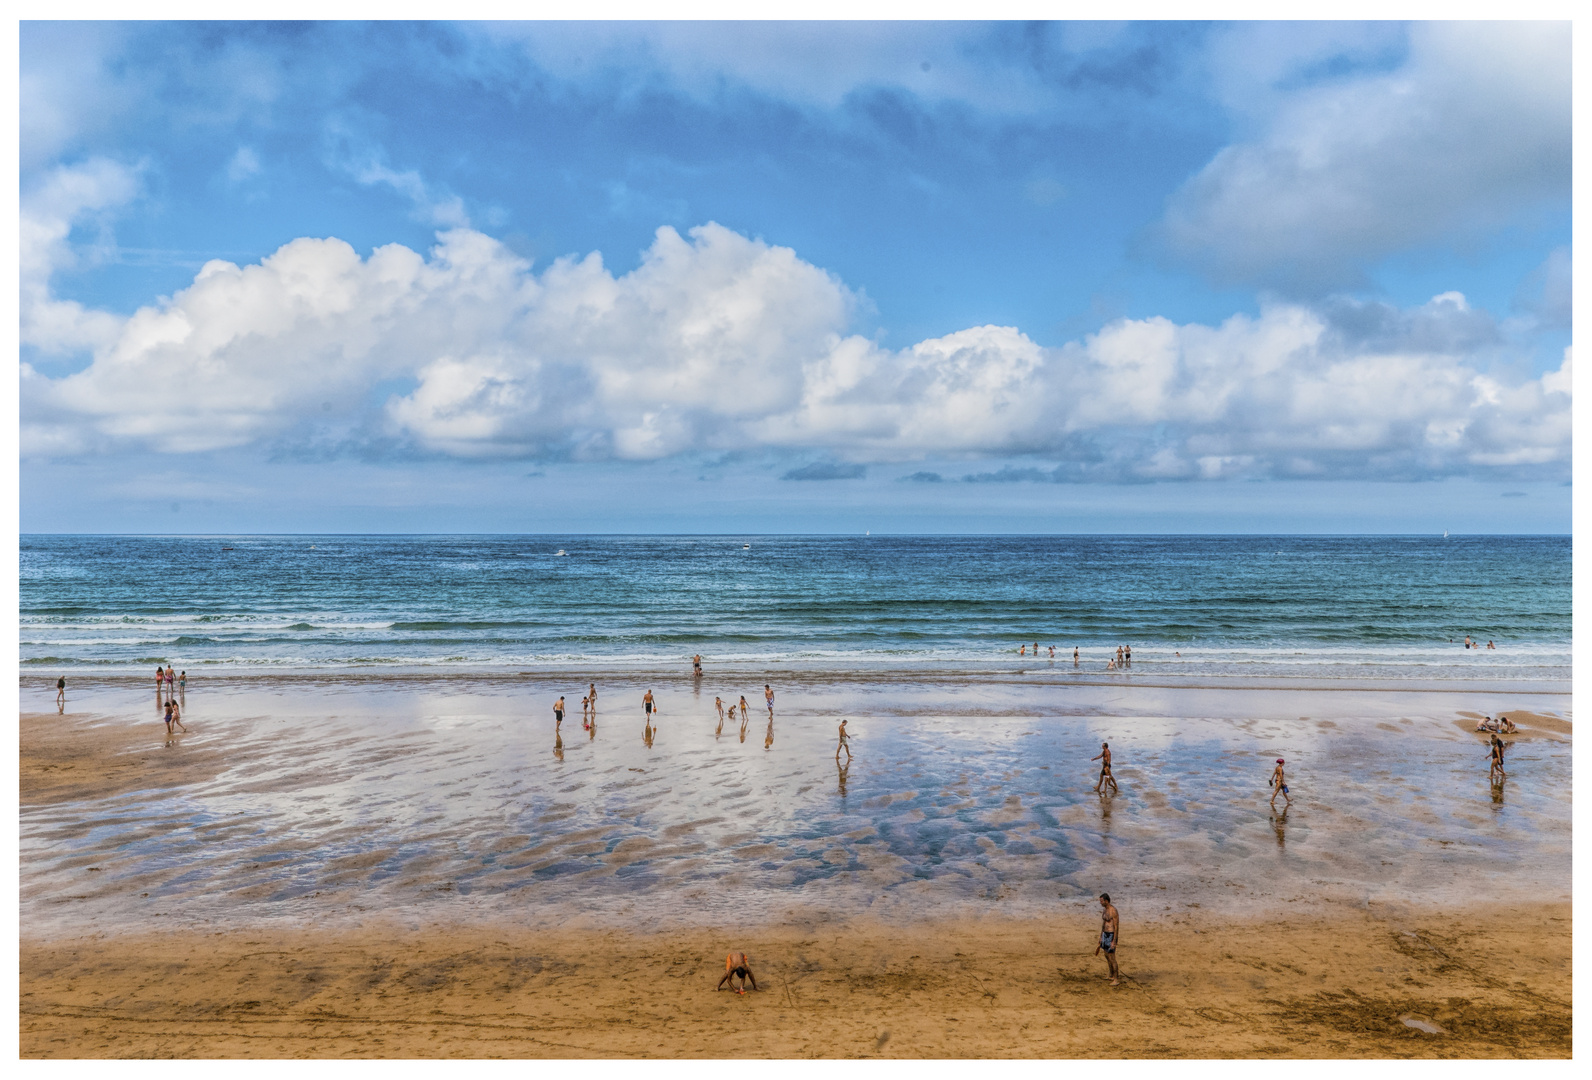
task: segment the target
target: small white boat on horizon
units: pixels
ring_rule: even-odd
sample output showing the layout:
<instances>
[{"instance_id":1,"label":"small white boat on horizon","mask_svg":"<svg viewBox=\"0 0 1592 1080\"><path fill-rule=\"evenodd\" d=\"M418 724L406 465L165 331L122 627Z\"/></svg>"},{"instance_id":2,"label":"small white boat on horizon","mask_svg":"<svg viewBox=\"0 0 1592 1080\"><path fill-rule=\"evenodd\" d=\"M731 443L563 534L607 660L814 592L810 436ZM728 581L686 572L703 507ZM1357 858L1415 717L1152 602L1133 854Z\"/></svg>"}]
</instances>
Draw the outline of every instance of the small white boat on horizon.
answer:
<instances>
[{"instance_id":1,"label":"small white boat on horizon","mask_svg":"<svg viewBox=\"0 0 1592 1080\"><path fill-rule=\"evenodd\" d=\"M555 554L557 556L564 556L568 553L563 549L559 549Z\"/></svg>"}]
</instances>

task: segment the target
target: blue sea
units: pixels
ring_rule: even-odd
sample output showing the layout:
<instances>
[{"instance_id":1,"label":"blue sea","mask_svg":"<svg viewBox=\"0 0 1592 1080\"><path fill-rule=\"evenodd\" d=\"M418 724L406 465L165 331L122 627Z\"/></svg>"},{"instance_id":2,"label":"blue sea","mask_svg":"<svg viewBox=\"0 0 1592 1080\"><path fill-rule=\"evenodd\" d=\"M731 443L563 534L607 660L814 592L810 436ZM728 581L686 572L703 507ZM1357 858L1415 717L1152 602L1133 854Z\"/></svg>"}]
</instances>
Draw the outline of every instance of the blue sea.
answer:
<instances>
[{"instance_id":1,"label":"blue sea","mask_svg":"<svg viewBox=\"0 0 1592 1080\"><path fill-rule=\"evenodd\" d=\"M1492 681L1569 684L1571 657L1571 541L1569 537L1031 536L990 537L564 536L316 536L154 537L27 535L20 538L20 659L24 673L132 674L164 662L191 673L681 670L699 653L711 670L955 672L1026 666L1065 677L1099 675L1118 644L1133 647L1133 675L1201 679ZM1465 650L1465 635L1497 649ZM1017 651L1038 641L1042 660Z\"/></svg>"}]
</instances>

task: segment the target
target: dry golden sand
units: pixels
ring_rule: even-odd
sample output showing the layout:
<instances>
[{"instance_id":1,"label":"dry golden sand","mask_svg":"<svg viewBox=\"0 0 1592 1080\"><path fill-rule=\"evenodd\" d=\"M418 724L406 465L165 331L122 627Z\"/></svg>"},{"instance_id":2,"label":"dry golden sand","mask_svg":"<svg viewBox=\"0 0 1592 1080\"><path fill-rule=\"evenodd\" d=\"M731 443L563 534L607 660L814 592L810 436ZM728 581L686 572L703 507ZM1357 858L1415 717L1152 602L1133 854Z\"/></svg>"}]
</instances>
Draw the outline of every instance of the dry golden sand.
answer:
<instances>
[{"instance_id":1,"label":"dry golden sand","mask_svg":"<svg viewBox=\"0 0 1592 1080\"><path fill-rule=\"evenodd\" d=\"M1072 903L1045 922L988 920L886 926L859 921L774 929L732 941L709 929L582 933L474 925L417 931L387 927L134 934L20 942L20 1051L26 1057L1568 1057L1571 1051L1571 912L1568 904L1473 912L1367 908L1244 921L1190 916L1141 926L1124 904L1121 987L1106 985L1104 960L1090 955L1098 920L1089 909ZM192 781L216 765L201 748L181 759L145 753L123 729L65 723L50 714L22 718L21 796L24 806ZM729 948L749 951L762 991L742 997L714 990ZM1432 1034L1406 1025L1405 1018L1442 1030Z\"/></svg>"},{"instance_id":2,"label":"dry golden sand","mask_svg":"<svg viewBox=\"0 0 1592 1080\"><path fill-rule=\"evenodd\" d=\"M1121 987L1109 987L1087 945L1094 928L1076 911L1053 922L928 924L905 928L851 924L815 932L789 928L726 944L711 931L575 934L466 928L420 933L366 927L355 931L142 936L21 944L21 1056L26 1057L1568 1057L1571 1050L1570 909L1562 905L1511 912L1507 920L1367 912L1276 921L1135 927L1125 911ZM714 990L729 945L748 950L762 991L742 997ZM1444 1029L1432 1035L1403 1024L1405 1016Z\"/></svg>"}]
</instances>

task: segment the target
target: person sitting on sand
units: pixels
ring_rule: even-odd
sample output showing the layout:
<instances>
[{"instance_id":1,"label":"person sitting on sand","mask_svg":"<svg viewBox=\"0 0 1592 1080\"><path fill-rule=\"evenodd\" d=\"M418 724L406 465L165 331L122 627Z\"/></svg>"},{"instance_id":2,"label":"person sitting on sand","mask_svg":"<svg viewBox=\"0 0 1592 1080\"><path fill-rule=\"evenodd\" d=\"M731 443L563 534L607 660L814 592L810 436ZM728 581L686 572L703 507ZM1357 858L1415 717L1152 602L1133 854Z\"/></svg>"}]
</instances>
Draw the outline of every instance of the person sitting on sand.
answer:
<instances>
[{"instance_id":1,"label":"person sitting on sand","mask_svg":"<svg viewBox=\"0 0 1592 1080\"><path fill-rule=\"evenodd\" d=\"M1117 784L1111 771L1111 753L1108 743L1102 742L1102 753L1091 758L1091 762L1098 760L1102 761L1100 775L1094 790L1098 793L1102 793L1102 785L1106 783L1110 784L1113 794L1118 792Z\"/></svg>"},{"instance_id":2,"label":"person sitting on sand","mask_svg":"<svg viewBox=\"0 0 1592 1080\"><path fill-rule=\"evenodd\" d=\"M1477 725L1474 731L1481 732L1490 732L1496 730L1494 722L1490 716L1485 716Z\"/></svg>"},{"instance_id":3,"label":"person sitting on sand","mask_svg":"<svg viewBox=\"0 0 1592 1080\"><path fill-rule=\"evenodd\" d=\"M725 974L716 987L716 991L723 988L727 982L739 994L744 994L749 983L752 990L757 991L756 979L749 966L749 957L743 952L730 952L727 957ZM739 978L740 986L736 986L733 980Z\"/></svg>"},{"instance_id":4,"label":"person sitting on sand","mask_svg":"<svg viewBox=\"0 0 1592 1080\"><path fill-rule=\"evenodd\" d=\"M1291 800L1284 772L1285 759L1277 759L1270 783L1274 790L1270 802L1271 808L1275 810L1275 799L1279 793L1285 798L1285 806L1291 805Z\"/></svg>"},{"instance_id":5,"label":"person sitting on sand","mask_svg":"<svg viewBox=\"0 0 1592 1080\"><path fill-rule=\"evenodd\" d=\"M848 764L851 759L852 755L849 745L849 740L847 730L847 720L843 719L840 723L838 729L838 740L836 754L835 756L838 763L840 752L843 748L846 752Z\"/></svg>"},{"instance_id":6,"label":"person sitting on sand","mask_svg":"<svg viewBox=\"0 0 1592 1080\"><path fill-rule=\"evenodd\" d=\"M1094 955L1099 955L1104 949L1111 976L1111 985L1119 985L1119 972L1116 956L1119 939L1119 913L1112 903L1108 894L1102 893L1099 898L1102 909L1102 925L1099 942Z\"/></svg>"},{"instance_id":7,"label":"person sitting on sand","mask_svg":"<svg viewBox=\"0 0 1592 1080\"><path fill-rule=\"evenodd\" d=\"M1499 722L1500 726L1499 730L1503 733L1516 734L1518 729L1515 724L1505 716L1499 716Z\"/></svg>"}]
</instances>

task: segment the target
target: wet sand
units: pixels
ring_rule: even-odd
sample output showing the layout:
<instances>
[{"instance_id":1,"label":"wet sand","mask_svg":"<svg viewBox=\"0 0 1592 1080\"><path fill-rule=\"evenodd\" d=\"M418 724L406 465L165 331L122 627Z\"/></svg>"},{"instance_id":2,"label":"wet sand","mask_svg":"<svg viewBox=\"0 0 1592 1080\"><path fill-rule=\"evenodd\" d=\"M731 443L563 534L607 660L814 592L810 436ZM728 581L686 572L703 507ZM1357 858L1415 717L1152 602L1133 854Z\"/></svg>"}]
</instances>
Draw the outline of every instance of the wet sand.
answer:
<instances>
[{"instance_id":1,"label":"wet sand","mask_svg":"<svg viewBox=\"0 0 1592 1080\"><path fill-rule=\"evenodd\" d=\"M757 685L748 739L730 722L714 737L713 686L661 685L657 740L644 745L637 687L608 679L596 734L573 712L555 743L549 705L564 687L525 684L218 682L188 696L189 735L167 740L150 698L113 680L76 686L66 716L44 709L54 690L24 684L21 698L23 1056L1567 1056L1570 1048L1570 730L1568 695L1199 692L1186 689L891 685L784 688L770 728ZM1093 949L1099 888L1109 888L1123 912L1123 988L1108 988ZM1520 723L1508 785L1488 789L1483 737L1468 731L1482 711ZM711 991L730 947L749 951L766 992L743 999ZM1087 758L1105 732L1119 755L1120 798L1097 800ZM1286 753L1296 806L1271 814L1263 776ZM849 715L859 757L847 771L830 762L836 716ZM1108 1012L1112 1044L1094 1042Z\"/></svg>"},{"instance_id":2,"label":"wet sand","mask_svg":"<svg viewBox=\"0 0 1592 1080\"><path fill-rule=\"evenodd\" d=\"M370 926L354 931L146 935L22 945L20 1055L28 1057L778 1057L1177 1057L1562 1058L1571 1054L1570 910L1564 904L1492 913L1359 911L1334 916L1240 921L1194 918L1140 928L1124 911L1120 986L1111 988L1090 948L1098 921L1086 904L1070 903L1046 922L985 920L898 927L859 922L786 927L730 939L710 931L539 933L484 927L416 933ZM745 996L713 991L729 947L749 952L760 991Z\"/></svg>"}]
</instances>

